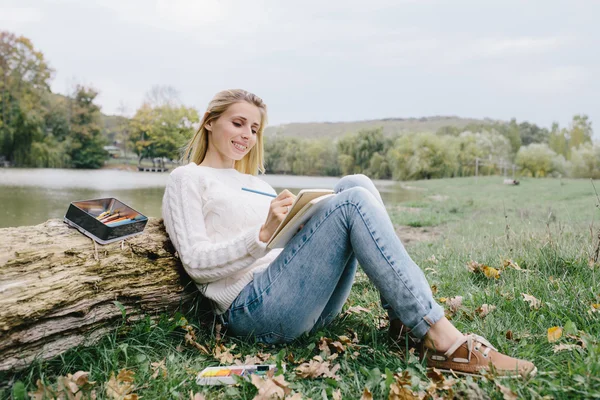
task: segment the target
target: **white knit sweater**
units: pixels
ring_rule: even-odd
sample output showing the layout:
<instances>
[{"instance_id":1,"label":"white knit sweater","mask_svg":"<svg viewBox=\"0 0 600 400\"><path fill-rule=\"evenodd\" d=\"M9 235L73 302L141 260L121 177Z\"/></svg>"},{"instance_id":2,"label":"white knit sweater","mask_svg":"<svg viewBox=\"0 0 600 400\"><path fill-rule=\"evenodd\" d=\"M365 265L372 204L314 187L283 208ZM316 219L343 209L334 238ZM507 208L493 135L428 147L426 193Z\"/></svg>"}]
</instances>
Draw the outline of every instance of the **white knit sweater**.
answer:
<instances>
[{"instance_id":1,"label":"white knit sweater","mask_svg":"<svg viewBox=\"0 0 600 400\"><path fill-rule=\"evenodd\" d=\"M275 194L275 190L267 183L255 176L241 173L234 169L219 169L201 166L191 163L175 169L169 176L163 199L162 213L166 230L187 272L207 298L212 300L218 314L224 313L242 290L253 278L254 273L265 269L280 253L280 249L269 251L264 243L258 238L261 225L265 222L272 198L262 195L240 190L244 187Z\"/></svg>"}]
</instances>

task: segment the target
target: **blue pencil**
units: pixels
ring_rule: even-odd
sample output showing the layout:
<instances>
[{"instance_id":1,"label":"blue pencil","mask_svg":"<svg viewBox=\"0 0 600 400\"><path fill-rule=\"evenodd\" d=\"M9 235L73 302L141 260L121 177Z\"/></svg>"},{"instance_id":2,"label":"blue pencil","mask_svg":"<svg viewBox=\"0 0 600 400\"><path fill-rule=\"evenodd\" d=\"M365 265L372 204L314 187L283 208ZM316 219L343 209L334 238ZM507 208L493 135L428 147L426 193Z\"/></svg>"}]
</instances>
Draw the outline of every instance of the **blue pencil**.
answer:
<instances>
[{"instance_id":1,"label":"blue pencil","mask_svg":"<svg viewBox=\"0 0 600 400\"><path fill-rule=\"evenodd\" d=\"M247 188L242 188L242 190L250 192L267 196L274 198L278 196L270 193L268 193L259 191Z\"/></svg>"}]
</instances>

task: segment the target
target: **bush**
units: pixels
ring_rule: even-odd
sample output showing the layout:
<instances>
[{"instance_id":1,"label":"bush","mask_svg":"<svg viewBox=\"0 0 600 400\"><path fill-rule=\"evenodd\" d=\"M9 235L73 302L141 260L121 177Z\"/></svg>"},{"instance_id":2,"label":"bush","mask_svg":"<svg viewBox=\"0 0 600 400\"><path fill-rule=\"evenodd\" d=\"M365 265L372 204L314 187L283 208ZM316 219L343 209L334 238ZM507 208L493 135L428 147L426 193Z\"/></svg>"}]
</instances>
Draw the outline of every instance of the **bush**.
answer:
<instances>
[{"instance_id":1,"label":"bush","mask_svg":"<svg viewBox=\"0 0 600 400\"><path fill-rule=\"evenodd\" d=\"M520 168L523 175L534 177L543 177L561 174L566 174L568 169L568 165L564 157L558 155L549 148L548 144L541 144L536 143L521 147L516 157L515 163Z\"/></svg>"},{"instance_id":2,"label":"bush","mask_svg":"<svg viewBox=\"0 0 600 400\"><path fill-rule=\"evenodd\" d=\"M578 178L585 178L600 179L600 145L596 143L596 144L587 143L576 148L572 150L571 156L572 170L572 176Z\"/></svg>"}]
</instances>

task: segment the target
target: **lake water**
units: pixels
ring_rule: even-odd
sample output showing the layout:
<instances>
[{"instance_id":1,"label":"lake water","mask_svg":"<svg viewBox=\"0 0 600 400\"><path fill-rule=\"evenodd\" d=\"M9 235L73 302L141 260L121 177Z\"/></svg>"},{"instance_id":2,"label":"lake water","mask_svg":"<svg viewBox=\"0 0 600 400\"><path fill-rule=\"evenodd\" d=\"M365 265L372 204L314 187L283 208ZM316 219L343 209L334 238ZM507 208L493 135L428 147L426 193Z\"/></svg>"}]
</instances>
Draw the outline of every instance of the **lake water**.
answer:
<instances>
[{"instance_id":1,"label":"lake water","mask_svg":"<svg viewBox=\"0 0 600 400\"><path fill-rule=\"evenodd\" d=\"M71 201L108 197L115 197L143 214L152 217L160 217L162 197L169 173L156 173L113 170L32 169L0 168L0 228L40 224L51 218L63 218ZM332 188L340 178L334 177L318 177L279 175L265 175L259 176L278 191L286 188L295 193L304 188ZM415 197L415 193L401 188L397 181L374 181L387 205Z\"/></svg>"}]
</instances>

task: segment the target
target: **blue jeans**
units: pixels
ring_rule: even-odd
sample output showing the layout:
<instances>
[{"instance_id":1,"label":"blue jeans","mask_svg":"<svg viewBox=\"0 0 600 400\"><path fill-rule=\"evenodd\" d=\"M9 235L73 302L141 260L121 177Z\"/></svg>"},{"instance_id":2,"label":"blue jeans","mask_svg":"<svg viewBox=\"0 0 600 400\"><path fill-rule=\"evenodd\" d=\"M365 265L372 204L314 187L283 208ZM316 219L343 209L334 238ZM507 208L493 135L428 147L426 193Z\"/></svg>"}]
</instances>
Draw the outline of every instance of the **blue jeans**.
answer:
<instances>
[{"instance_id":1,"label":"blue jeans","mask_svg":"<svg viewBox=\"0 0 600 400\"><path fill-rule=\"evenodd\" d=\"M379 291L391 318L399 318L411 330L411 334L418 338L423 337L431 326L444 316L443 310L434 300L428 283L422 271L412 260L397 236L378 192L370 179L362 174L343 177L334 189L337 194L309 220L302 230L292 238L276 259L263 271L254 275L254 279L240 293L223 317L227 327L227 334L272 344L289 342L307 332L315 331L328 324L339 314L350 293L358 263Z\"/></svg>"}]
</instances>

